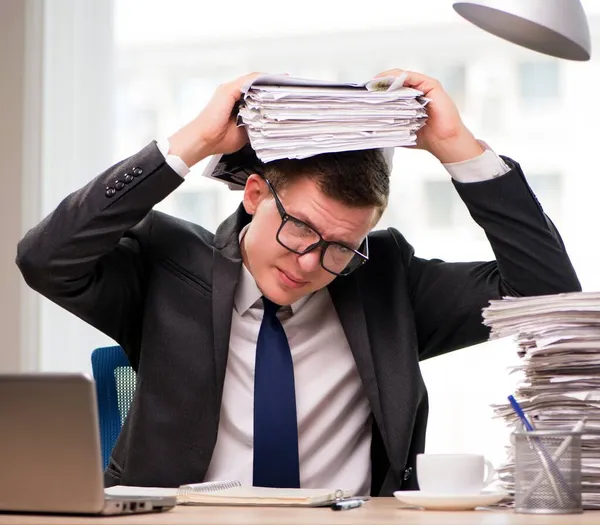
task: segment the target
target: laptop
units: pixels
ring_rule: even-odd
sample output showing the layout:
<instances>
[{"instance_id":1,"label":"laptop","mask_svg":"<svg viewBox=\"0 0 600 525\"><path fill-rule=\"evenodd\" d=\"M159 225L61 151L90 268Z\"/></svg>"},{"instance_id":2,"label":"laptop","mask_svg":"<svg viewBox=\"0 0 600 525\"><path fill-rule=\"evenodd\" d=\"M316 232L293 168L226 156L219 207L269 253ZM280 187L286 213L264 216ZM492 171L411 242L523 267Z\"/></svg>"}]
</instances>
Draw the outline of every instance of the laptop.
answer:
<instances>
[{"instance_id":1,"label":"laptop","mask_svg":"<svg viewBox=\"0 0 600 525\"><path fill-rule=\"evenodd\" d=\"M176 503L175 497L105 496L95 385L94 380L87 374L67 374L41 373L37 374L0 374L0 511L73 514L107 515L157 512L172 509Z\"/></svg>"}]
</instances>

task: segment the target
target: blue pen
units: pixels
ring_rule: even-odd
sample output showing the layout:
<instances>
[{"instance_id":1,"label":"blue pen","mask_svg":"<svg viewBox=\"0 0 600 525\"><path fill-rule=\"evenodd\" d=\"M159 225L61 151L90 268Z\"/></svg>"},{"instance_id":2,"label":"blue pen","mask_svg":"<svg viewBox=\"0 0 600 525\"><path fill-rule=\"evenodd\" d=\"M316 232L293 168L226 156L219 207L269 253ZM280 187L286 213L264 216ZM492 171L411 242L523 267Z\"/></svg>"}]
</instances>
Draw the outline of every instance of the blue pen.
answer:
<instances>
[{"instance_id":1,"label":"blue pen","mask_svg":"<svg viewBox=\"0 0 600 525\"><path fill-rule=\"evenodd\" d=\"M509 395L508 399L513 409L523 424L527 431L535 431L534 427L529 421L521 407L514 397L515 396Z\"/></svg>"}]
</instances>

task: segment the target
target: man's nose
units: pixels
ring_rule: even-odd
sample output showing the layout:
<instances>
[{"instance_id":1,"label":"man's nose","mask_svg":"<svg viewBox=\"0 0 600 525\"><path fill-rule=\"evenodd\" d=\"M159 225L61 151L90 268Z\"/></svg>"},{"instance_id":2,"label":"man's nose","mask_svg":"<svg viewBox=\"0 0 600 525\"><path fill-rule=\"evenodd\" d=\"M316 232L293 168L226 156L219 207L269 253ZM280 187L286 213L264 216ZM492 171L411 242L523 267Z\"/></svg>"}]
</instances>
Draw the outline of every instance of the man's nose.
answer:
<instances>
[{"instance_id":1,"label":"man's nose","mask_svg":"<svg viewBox=\"0 0 600 525\"><path fill-rule=\"evenodd\" d=\"M320 265L321 249L316 249L305 254L297 256L298 263L303 272L309 273L315 271Z\"/></svg>"}]
</instances>

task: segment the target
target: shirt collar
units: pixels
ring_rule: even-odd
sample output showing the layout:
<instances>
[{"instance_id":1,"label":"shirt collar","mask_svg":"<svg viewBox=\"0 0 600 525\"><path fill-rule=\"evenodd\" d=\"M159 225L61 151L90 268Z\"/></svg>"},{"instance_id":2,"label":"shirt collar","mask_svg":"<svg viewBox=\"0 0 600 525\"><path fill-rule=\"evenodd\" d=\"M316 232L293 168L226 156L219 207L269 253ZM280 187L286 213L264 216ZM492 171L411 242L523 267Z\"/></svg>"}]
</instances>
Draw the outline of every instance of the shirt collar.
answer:
<instances>
[{"instance_id":1,"label":"shirt collar","mask_svg":"<svg viewBox=\"0 0 600 525\"><path fill-rule=\"evenodd\" d=\"M243 315L252 307L255 305L262 309L263 305L261 299L263 294L258 287L252 275L243 262L240 277L235 295L234 304L238 314ZM312 295L310 294L301 298L290 305L293 314L297 313L301 307L305 305ZM240 231L239 242L241 242L249 226L249 223Z\"/></svg>"}]
</instances>

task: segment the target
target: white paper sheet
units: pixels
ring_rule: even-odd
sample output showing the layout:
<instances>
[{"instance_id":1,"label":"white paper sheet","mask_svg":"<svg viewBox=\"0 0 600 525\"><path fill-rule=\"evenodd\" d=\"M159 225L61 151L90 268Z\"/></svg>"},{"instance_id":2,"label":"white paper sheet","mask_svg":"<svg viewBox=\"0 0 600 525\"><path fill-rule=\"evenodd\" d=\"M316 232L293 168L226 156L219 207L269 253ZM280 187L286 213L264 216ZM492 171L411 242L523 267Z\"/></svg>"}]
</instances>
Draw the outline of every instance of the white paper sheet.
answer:
<instances>
[{"instance_id":1,"label":"white paper sheet","mask_svg":"<svg viewBox=\"0 0 600 525\"><path fill-rule=\"evenodd\" d=\"M264 162L285 158L299 159L323 153L372 148L390 148L415 145L416 133L425 123L427 117L426 106L428 101L420 91L402 85L404 77L387 77L360 83L344 83L296 78L281 75L267 76L257 78L243 88L243 95L238 114L238 123L246 126L251 145L259 159Z\"/></svg>"}]
</instances>

